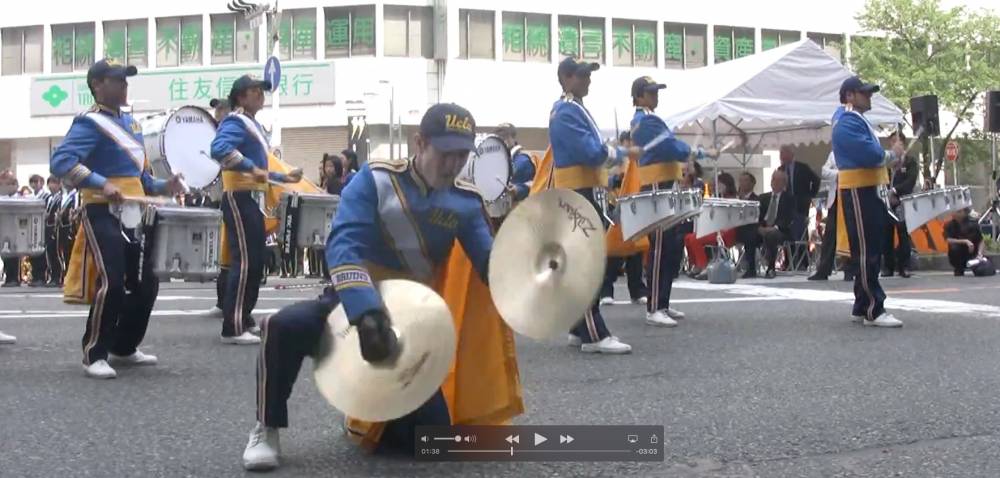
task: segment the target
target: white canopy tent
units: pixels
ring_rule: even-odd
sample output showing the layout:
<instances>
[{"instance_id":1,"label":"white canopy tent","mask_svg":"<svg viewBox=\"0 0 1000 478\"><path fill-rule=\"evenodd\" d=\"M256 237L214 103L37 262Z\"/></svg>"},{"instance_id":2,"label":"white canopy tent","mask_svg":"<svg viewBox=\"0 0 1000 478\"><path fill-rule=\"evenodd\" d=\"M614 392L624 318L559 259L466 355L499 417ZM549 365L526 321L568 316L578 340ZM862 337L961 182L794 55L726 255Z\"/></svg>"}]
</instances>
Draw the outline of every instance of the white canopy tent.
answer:
<instances>
[{"instance_id":1,"label":"white canopy tent","mask_svg":"<svg viewBox=\"0 0 1000 478\"><path fill-rule=\"evenodd\" d=\"M754 55L705 68L689 71L671 83L661 92L659 113L675 133L694 144L720 146L732 140L746 152L760 148L774 149L784 144L810 144L830 141L830 118L839 104L839 90L841 83L854 74L812 41L807 39ZM872 110L864 115L875 125L899 124L903 119L902 111L879 93L872 97Z\"/></svg>"}]
</instances>

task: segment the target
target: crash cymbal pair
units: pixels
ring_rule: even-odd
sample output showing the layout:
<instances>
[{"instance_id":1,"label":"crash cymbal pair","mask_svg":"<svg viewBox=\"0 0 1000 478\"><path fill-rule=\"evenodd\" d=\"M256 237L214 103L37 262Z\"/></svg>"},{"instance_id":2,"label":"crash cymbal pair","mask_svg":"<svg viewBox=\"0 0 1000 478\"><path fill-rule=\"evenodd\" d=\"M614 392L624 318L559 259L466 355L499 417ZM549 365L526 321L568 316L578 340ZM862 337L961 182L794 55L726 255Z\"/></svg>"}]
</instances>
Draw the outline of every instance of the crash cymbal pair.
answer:
<instances>
[{"instance_id":1,"label":"crash cymbal pair","mask_svg":"<svg viewBox=\"0 0 1000 478\"><path fill-rule=\"evenodd\" d=\"M603 279L605 264L605 230L596 210L584 197L572 191L553 189L532 196L518 205L505 220L496 236L490 258L489 277L491 295L501 317L516 332L535 339L552 338L566 333L591 306ZM315 378L321 394L336 408L348 415L368 421L384 421L400 417L416 409L434 394L449 372L456 348L456 333L448 306L440 296L427 286L412 281L391 280L379 282L378 287L399 340L400 352L387 363L368 363L362 358L356 329L348 323L343 307L339 306L328 318L328 325L315 366Z\"/></svg>"}]
</instances>

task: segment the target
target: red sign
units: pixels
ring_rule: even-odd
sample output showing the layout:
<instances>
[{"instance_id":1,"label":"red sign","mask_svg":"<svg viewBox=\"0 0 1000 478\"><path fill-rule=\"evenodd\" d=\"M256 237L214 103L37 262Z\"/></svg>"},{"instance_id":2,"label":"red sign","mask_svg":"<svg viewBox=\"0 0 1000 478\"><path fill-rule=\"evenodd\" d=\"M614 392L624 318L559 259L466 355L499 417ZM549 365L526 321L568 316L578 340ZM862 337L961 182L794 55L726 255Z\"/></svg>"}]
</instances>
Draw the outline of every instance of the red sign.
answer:
<instances>
[{"instance_id":1,"label":"red sign","mask_svg":"<svg viewBox=\"0 0 1000 478\"><path fill-rule=\"evenodd\" d=\"M958 143L953 141L949 141L946 146L945 151L945 156L948 161L957 161L959 154L960 149Z\"/></svg>"}]
</instances>

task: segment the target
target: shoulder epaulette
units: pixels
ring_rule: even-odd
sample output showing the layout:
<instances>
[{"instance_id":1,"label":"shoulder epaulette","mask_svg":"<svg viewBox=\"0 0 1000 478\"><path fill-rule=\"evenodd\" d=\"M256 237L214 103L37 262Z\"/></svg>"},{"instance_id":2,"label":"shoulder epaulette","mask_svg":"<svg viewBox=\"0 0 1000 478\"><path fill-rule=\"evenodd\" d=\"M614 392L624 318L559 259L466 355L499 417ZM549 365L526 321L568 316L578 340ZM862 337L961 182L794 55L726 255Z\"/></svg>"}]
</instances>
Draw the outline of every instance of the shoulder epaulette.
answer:
<instances>
[{"instance_id":1,"label":"shoulder epaulette","mask_svg":"<svg viewBox=\"0 0 1000 478\"><path fill-rule=\"evenodd\" d=\"M474 193L477 197L482 198L482 194L478 187L472 183L466 180L460 178L456 178L454 184L456 188L460 190L469 192Z\"/></svg>"},{"instance_id":2,"label":"shoulder epaulette","mask_svg":"<svg viewBox=\"0 0 1000 478\"><path fill-rule=\"evenodd\" d=\"M404 172L408 169L410 162L404 158L398 159L372 159L368 161L371 169L377 169L386 170L399 173Z\"/></svg>"}]
</instances>

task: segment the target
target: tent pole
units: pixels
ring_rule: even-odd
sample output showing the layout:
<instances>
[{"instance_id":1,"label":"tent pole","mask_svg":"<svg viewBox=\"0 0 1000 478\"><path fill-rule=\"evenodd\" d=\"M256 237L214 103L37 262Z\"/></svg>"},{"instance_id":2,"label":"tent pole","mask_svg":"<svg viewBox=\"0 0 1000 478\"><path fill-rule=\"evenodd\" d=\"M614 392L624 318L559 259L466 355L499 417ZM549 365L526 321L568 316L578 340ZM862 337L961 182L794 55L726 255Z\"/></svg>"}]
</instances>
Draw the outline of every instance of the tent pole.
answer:
<instances>
[{"instance_id":1,"label":"tent pole","mask_svg":"<svg viewBox=\"0 0 1000 478\"><path fill-rule=\"evenodd\" d=\"M713 159L714 166L713 171L713 196L718 194L719 188L718 179L719 167L718 163L720 158L718 156ZM718 152L719 145L717 131L717 118L712 120L712 140L713 148Z\"/></svg>"}]
</instances>

